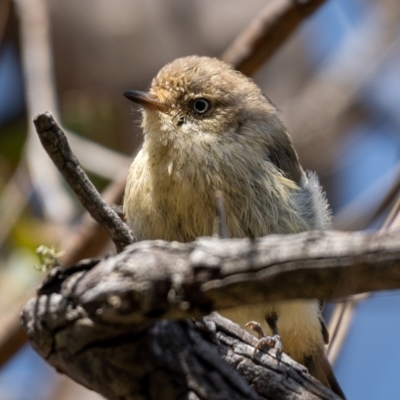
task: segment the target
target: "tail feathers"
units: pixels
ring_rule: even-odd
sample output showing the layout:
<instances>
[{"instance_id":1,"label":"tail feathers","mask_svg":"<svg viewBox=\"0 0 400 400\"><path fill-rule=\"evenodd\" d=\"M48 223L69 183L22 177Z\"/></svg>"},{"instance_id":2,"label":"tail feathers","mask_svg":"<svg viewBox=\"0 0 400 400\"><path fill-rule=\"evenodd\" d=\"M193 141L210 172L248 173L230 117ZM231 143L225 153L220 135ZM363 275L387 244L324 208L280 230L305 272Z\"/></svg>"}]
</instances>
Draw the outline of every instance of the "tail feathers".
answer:
<instances>
[{"instance_id":1,"label":"tail feathers","mask_svg":"<svg viewBox=\"0 0 400 400\"><path fill-rule=\"evenodd\" d=\"M331 366L328 361L326 357L324 349L320 348L311 356L306 359L305 366L307 367L310 374L317 379L324 385L330 389L336 394L342 398L342 399L346 400L345 396L339 384L336 379Z\"/></svg>"}]
</instances>

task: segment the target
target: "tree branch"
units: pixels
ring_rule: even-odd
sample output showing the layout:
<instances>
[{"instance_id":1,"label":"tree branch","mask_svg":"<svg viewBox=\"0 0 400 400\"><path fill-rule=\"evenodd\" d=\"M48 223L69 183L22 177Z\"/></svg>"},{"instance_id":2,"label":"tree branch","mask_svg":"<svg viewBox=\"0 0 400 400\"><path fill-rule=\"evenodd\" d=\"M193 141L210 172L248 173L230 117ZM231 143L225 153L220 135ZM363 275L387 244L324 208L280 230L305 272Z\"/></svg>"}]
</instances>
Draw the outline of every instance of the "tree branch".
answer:
<instances>
[{"instance_id":1,"label":"tree branch","mask_svg":"<svg viewBox=\"0 0 400 400\"><path fill-rule=\"evenodd\" d=\"M36 116L33 121L42 144L48 154L67 181L83 205L94 219L106 230L108 234L115 244L117 251L122 251L123 248L134 241L132 233L124 222L120 218L117 214L103 199L89 179L81 167L78 161L70 148L65 134L61 128L56 122L50 112L46 112Z\"/></svg>"},{"instance_id":2,"label":"tree branch","mask_svg":"<svg viewBox=\"0 0 400 400\"><path fill-rule=\"evenodd\" d=\"M101 284L93 274L104 263L93 260L69 268L53 270L47 282L39 291L38 297L30 300L23 309L23 323L33 346L49 363L81 384L100 393L108 399L176 399L180 398L201 399L314 399L338 399L335 395L308 374L304 367L296 363L284 354L278 363L273 350L267 354L260 350L253 359L253 351L258 341L255 337L217 314L213 314L198 321L156 321L151 317L145 322L132 318L133 314L121 310L128 308L111 292L103 301L122 311L119 320L110 324L103 316L107 313L106 308L96 309L81 302L83 285L91 291L93 285ZM127 277L120 284L136 282Z\"/></svg>"},{"instance_id":3,"label":"tree branch","mask_svg":"<svg viewBox=\"0 0 400 400\"><path fill-rule=\"evenodd\" d=\"M235 40L221 56L221 59L235 66L235 68L247 75L250 76L272 55L303 21L321 6L327 0L276 0L267 2L268 4L261 13Z\"/></svg>"},{"instance_id":4,"label":"tree branch","mask_svg":"<svg viewBox=\"0 0 400 400\"><path fill-rule=\"evenodd\" d=\"M58 267L52 270L34 298L24 306L23 323L33 346L50 364L82 384L95 390L110 399L125 398L177 398L188 394L199 399L230 398L254 398L254 394L232 368L236 369L263 399L303 399L336 398L329 391L306 374L303 368L285 356L280 365L272 354L257 353L254 360L251 355L257 340L234 324L213 314L196 323L170 320L201 316L213 309L223 310L233 307L294 298L316 298L331 299L367 291L400 288L400 232L385 232L373 234L333 232L307 232L296 235L271 235L256 240L201 238L192 243L149 241L135 243L116 256L101 261L91 260L66 268ZM232 366L221 365L220 356Z\"/></svg>"},{"instance_id":5,"label":"tree branch","mask_svg":"<svg viewBox=\"0 0 400 400\"><path fill-rule=\"evenodd\" d=\"M119 255L101 262L76 283L72 297L86 308L92 310L102 310L98 318L108 322L118 322L122 315L125 320L128 313L133 322L146 322L148 317L185 318L201 315L213 309L220 310L239 306L257 304L286 299L303 298L318 298L328 300L368 291L400 288L400 233L379 233L375 234L331 232L307 232L302 234L281 236L275 235L254 240L246 239L233 239L201 238L191 243L182 243L158 241L144 241L131 246ZM44 283L39 293L50 293L54 284L54 278ZM119 304L108 303L110 296ZM56 275L69 273L67 268L66 272L52 272Z\"/></svg>"}]
</instances>

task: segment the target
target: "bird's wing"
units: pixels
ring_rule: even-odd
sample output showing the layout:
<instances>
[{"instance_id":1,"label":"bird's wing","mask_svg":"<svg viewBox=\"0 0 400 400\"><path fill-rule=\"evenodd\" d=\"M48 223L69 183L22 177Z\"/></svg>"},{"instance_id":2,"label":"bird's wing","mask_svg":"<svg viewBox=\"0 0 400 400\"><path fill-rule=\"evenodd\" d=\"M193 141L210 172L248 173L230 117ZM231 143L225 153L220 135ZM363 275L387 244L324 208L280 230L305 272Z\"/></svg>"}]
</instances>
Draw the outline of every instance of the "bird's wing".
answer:
<instances>
[{"instance_id":1,"label":"bird's wing","mask_svg":"<svg viewBox=\"0 0 400 400\"><path fill-rule=\"evenodd\" d=\"M295 182L300 186L303 175L303 171L300 165L297 154L295 151L290 138L286 132L286 135L283 135L275 140L273 142L269 147L269 159L283 174L287 178ZM283 144L281 142L287 142Z\"/></svg>"},{"instance_id":2,"label":"bird's wing","mask_svg":"<svg viewBox=\"0 0 400 400\"><path fill-rule=\"evenodd\" d=\"M330 364L326 357L325 352L323 347L316 350L312 356L308 357L304 364L307 368L310 374L317 379L323 384L329 388L335 393L343 399L345 399L345 396L333 372Z\"/></svg>"},{"instance_id":3,"label":"bird's wing","mask_svg":"<svg viewBox=\"0 0 400 400\"><path fill-rule=\"evenodd\" d=\"M324 302L323 300L319 300L320 311L319 316L319 320L321 324L321 328L323 339L325 344L328 344L329 342L329 332L326 325L322 315L322 311L324 306Z\"/></svg>"}]
</instances>

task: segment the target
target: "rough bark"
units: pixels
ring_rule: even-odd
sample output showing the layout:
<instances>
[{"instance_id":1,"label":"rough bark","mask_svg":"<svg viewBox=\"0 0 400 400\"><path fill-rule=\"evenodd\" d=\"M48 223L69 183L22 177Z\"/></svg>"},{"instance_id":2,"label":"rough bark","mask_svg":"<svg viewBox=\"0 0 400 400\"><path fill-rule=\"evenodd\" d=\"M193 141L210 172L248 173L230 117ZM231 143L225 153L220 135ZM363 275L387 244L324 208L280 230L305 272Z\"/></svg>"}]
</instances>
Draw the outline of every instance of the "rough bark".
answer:
<instances>
[{"instance_id":1,"label":"rough bark","mask_svg":"<svg viewBox=\"0 0 400 400\"><path fill-rule=\"evenodd\" d=\"M83 385L100 393L108 399L287 399L336 399L337 397L308 374L304 367L296 363L284 354L278 362L273 351L253 353L257 339L228 320L215 313L196 321L186 320L158 320L148 315L135 321L128 309L136 302L132 299L130 305L121 303L117 296L112 295L104 299L106 308L110 305L119 311L118 322L108 322L105 308L96 309L80 302L83 287L89 288L96 283L92 278L103 280L102 274L97 274L103 263L93 260L73 266L67 272L57 267L38 291L38 297L30 300L23 310L23 322L33 347L55 368Z\"/></svg>"},{"instance_id":2,"label":"rough bark","mask_svg":"<svg viewBox=\"0 0 400 400\"><path fill-rule=\"evenodd\" d=\"M130 246L122 253L104 260L91 260L66 268L56 267L48 276L38 291L37 297L27 303L23 312L23 324L34 348L52 365L77 381L110 399L155 398L171 399L258 398L279 399L332 399L336 397L306 373L305 369L285 356L278 363L272 349L252 356L256 338L215 313L193 322L187 318L200 318L211 310L297 297L330 299L366 291L400 287L400 233L376 233L308 232L303 234L282 236L273 235L255 240L202 238L192 243L140 242Z\"/></svg>"}]
</instances>

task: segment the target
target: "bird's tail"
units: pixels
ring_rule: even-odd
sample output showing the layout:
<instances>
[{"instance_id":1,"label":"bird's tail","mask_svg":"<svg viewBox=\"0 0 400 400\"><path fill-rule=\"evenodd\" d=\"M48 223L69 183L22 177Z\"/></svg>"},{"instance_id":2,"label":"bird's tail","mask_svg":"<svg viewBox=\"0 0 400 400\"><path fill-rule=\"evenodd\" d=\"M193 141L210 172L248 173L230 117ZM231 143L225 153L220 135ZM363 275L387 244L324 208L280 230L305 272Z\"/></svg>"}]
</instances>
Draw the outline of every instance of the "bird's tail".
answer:
<instances>
[{"instance_id":1,"label":"bird's tail","mask_svg":"<svg viewBox=\"0 0 400 400\"><path fill-rule=\"evenodd\" d=\"M345 400L345 396L334 374L331 366L326 356L323 348L319 348L313 355L307 358L305 365L308 369L309 373L327 387L329 388L336 394Z\"/></svg>"}]
</instances>

